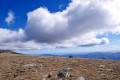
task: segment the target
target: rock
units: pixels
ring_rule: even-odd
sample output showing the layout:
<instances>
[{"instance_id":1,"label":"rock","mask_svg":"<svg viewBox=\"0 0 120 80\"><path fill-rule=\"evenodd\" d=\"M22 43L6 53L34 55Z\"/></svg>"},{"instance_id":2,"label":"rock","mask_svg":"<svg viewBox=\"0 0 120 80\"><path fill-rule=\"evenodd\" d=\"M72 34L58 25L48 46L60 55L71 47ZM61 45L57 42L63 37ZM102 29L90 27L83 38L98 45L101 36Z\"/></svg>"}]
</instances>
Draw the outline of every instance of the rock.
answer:
<instances>
[{"instance_id":1,"label":"rock","mask_svg":"<svg viewBox=\"0 0 120 80\"><path fill-rule=\"evenodd\" d=\"M64 70L59 71L59 72L57 76L59 78L66 77L70 77L70 75L71 74L67 73L70 69L71 68L67 68Z\"/></svg>"},{"instance_id":2,"label":"rock","mask_svg":"<svg viewBox=\"0 0 120 80\"><path fill-rule=\"evenodd\" d=\"M70 74L70 78L74 78L74 76Z\"/></svg>"},{"instance_id":3,"label":"rock","mask_svg":"<svg viewBox=\"0 0 120 80\"><path fill-rule=\"evenodd\" d=\"M44 64L40 64L40 66L44 66Z\"/></svg>"},{"instance_id":4,"label":"rock","mask_svg":"<svg viewBox=\"0 0 120 80\"><path fill-rule=\"evenodd\" d=\"M48 77L48 74L46 75L41 76L45 78Z\"/></svg>"},{"instance_id":5,"label":"rock","mask_svg":"<svg viewBox=\"0 0 120 80\"><path fill-rule=\"evenodd\" d=\"M49 73L48 78L51 78L51 75Z\"/></svg>"},{"instance_id":6,"label":"rock","mask_svg":"<svg viewBox=\"0 0 120 80\"><path fill-rule=\"evenodd\" d=\"M64 69L68 72L70 69L71 68L68 68Z\"/></svg>"},{"instance_id":7,"label":"rock","mask_svg":"<svg viewBox=\"0 0 120 80\"><path fill-rule=\"evenodd\" d=\"M100 65L100 67L104 67L106 65Z\"/></svg>"},{"instance_id":8,"label":"rock","mask_svg":"<svg viewBox=\"0 0 120 80\"><path fill-rule=\"evenodd\" d=\"M24 74L26 72L24 71L20 71L21 74Z\"/></svg>"},{"instance_id":9,"label":"rock","mask_svg":"<svg viewBox=\"0 0 120 80\"><path fill-rule=\"evenodd\" d=\"M74 60L73 60L72 62L79 62Z\"/></svg>"},{"instance_id":10,"label":"rock","mask_svg":"<svg viewBox=\"0 0 120 80\"><path fill-rule=\"evenodd\" d=\"M76 80L86 80L82 77L78 77L78 79Z\"/></svg>"},{"instance_id":11,"label":"rock","mask_svg":"<svg viewBox=\"0 0 120 80\"><path fill-rule=\"evenodd\" d=\"M73 56L69 56L69 58L75 58Z\"/></svg>"},{"instance_id":12,"label":"rock","mask_svg":"<svg viewBox=\"0 0 120 80\"><path fill-rule=\"evenodd\" d=\"M26 64L22 66L24 67L33 67L38 65L34 63L29 63L31 64Z\"/></svg>"},{"instance_id":13,"label":"rock","mask_svg":"<svg viewBox=\"0 0 120 80\"><path fill-rule=\"evenodd\" d=\"M51 78L51 75L49 74L45 75L44 75L41 77L47 78Z\"/></svg>"},{"instance_id":14,"label":"rock","mask_svg":"<svg viewBox=\"0 0 120 80\"><path fill-rule=\"evenodd\" d=\"M65 77L70 77L70 74L68 73L66 73Z\"/></svg>"},{"instance_id":15,"label":"rock","mask_svg":"<svg viewBox=\"0 0 120 80\"><path fill-rule=\"evenodd\" d=\"M15 79L18 75L19 74L17 74L12 75L14 76Z\"/></svg>"},{"instance_id":16,"label":"rock","mask_svg":"<svg viewBox=\"0 0 120 80\"><path fill-rule=\"evenodd\" d=\"M105 69L108 71L114 72L114 70L112 69Z\"/></svg>"},{"instance_id":17,"label":"rock","mask_svg":"<svg viewBox=\"0 0 120 80\"><path fill-rule=\"evenodd\" d=\"M42 80L47 80L45 78L41 78L43 79L39 79Z\"/></svg>"}]
</instances>

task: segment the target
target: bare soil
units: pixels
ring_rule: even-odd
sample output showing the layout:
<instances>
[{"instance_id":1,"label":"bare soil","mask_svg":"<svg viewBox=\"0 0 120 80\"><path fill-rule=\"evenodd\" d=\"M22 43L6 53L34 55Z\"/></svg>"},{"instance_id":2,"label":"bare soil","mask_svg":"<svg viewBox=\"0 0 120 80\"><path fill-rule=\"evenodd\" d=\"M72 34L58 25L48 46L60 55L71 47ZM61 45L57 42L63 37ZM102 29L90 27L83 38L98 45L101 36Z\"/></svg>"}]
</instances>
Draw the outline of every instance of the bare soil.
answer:
<instances>
[{"instance_id":1,"label":"bare soil","mask_svg":"<svg viewBox=\"0 0 120 80\"><path fill-rule=\"evenodd\" d=\"M68 77L60 79L61 80L77 80L78 77L84 77L85 79L86 80L120 80L120 61L110 60L106 60L92 59L74 58L55 57L50 57L38 56L24 55L18 54L0 53L0 80L42 80L44 77L47 80L60 80L57 77L58 72L63 69L70 68L70 71L68 73L72 75L72 77ZM46 75L50 75L49 77Z\"/></svg>"}]
</instances>

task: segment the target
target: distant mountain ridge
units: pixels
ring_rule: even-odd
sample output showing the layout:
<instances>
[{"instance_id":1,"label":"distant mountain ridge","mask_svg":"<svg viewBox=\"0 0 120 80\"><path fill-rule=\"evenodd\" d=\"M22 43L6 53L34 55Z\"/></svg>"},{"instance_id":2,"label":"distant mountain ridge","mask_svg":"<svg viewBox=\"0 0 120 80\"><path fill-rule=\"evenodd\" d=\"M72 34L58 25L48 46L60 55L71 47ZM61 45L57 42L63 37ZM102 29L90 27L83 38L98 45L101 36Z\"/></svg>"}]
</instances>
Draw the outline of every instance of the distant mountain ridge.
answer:
<instances>
[{"instance_id":1,"label":"distant mountain ridge","mask_svg":"<svg viewBox=\"0 0 120 80\"><path fill-rule=\"evenodd\" d=\"M63 57L67 57L72 56L78 58L83 58L96 59L102 59L115 60L120 60L120 52L92 52L94 53L80 54L75 54L73 53L60 55L48 54L42 54L39 56L54 56Z\"/></svg>"},{"instance_id":2,"label":"distant mountain ridge","mask_svg":"<svg viewBox=\"0 0 120 80\"><path fill-rule=\"evenodd\" d=\"M0 53L5 53L16 54L21 54L16 52L15 52L11 50L0 50Z\"/></svg>"},{"instance_id":3,"label":"distant mountain ridge","mask_svg":"<svg viewBox=\"0 0 120 80\"><path fill-rule=\"evenodd\" d=\"M69 53L71 54L66 53L62 54L64 53L59 54L61 53L57 54L34 54L32 55L46 56L52 56L63 57L67 57L72 56L76 58L83 58L96 59L101 59L114 60L120 60L120 52L93 52L89 53L83 53L85 54L77 53ZM15 54L19 54L21 53L14 52L10 50L0 50L0 53L6 53Z\"/></svg>"}]
</instances>

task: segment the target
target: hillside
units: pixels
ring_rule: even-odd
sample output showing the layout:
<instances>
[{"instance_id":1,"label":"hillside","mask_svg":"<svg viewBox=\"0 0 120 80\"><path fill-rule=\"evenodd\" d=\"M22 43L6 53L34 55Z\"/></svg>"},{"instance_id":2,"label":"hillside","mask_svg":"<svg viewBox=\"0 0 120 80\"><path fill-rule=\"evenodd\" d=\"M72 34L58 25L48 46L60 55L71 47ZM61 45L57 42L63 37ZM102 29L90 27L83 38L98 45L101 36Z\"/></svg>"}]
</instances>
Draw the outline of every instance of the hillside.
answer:
<instances>
[{"instance_id":1,"label":"hillside","mask_svg":"<svg viewBox=\"0 0 120 80\"><path fill-rule=\"evenodd\" d=\"M2 53L6 53L9 54L7 53L12 54L19 54L21 53L14 52L10 50L0 50L1 55Z\"/></svg>"},{"instance_id":2,"label":"hillside","mask_svg":"<svg viewBox=\"0 0 120 80\"><path fill-rule=\"evenodd\" d=\"M38 56L24 55L18 54L0 53L0 80L120 80L120 61L108 60L92 59L74 58L56 57ZM63 71L67 71L67 73L66 75L61 77L61 72Z\"/></svg>"}]
</instances>

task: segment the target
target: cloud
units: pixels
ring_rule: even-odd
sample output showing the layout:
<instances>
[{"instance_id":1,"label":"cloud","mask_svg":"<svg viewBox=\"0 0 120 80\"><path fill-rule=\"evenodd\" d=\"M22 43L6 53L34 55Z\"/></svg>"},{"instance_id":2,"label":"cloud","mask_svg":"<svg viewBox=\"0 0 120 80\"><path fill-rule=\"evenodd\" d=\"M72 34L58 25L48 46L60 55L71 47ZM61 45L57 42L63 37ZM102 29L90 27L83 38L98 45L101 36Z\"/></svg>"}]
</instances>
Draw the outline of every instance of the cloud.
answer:
<instances>
[{"instance_id":1,"label":"cloud","mask_svg":"<svg viewBox=\"0 0 120 80\"><path fill-rule=\"evenodd\" d=\"M92 43L81 45L83 47L87 47L96 45L100 45L109 43L109 40L106 38L102 38L101 40L97 39L94 39L96 40L92 42L94 43Z\"/></svg>"},{"instance_id":2,"label":"cloud","mask_svg":"<svg viewBox=\"0 0 120 80\"><path fill-rule=\"evenodd\" d=\"M3 43L14 42L18 41L22 41L24 37L24 30L22 29L17 30L19 31L13 31L6 29L4 29L0 28L0 36L1 34L0 38L0 42Z\"/></svg>"},{"instance_id":3,"label":"cloud","mask_svg":"<svg viewBox=\"0 0 120 80\"><path fill-rule=\"evenodd\" d=\"M43 48L40 44L39 46L39 42L38 44L33 41L29 41L25 42L18 41L16 42L4 43L0 43L0 49L14 50L30 50L39 49L43 49Z\"/></svg>"},{"instance_id":4,"label":"cloud","mask_svg":"<svg viewBox=\"0 0 120 80\"><path fill-rule=\"evenodd\" d=\"M59 4L59 9L62 9L65 5L66 4L61 4L60 6Z\"/></svg>"},{"instance_id":5,"label":"cloud","mask_svg":"<svg viewBox=\"0 0 120 80\"><path fill-rule=\"evenodd\" d=\"M15 20L14 13L10 10L8 13L8 17L5 18L5 22L9 25L14 23L14 18Z\"/></svg>"},{"instance_id":6,"label":"cloud","mask_svg":"<svg viewBox=\"0 0 120 80\"><path fill-rule=\"evenodd\" d=\"M51 13L47 8L43 8L43 7L37 9L27 14L28 17L27 24L24 30L20 29L17 31L12 31L5 29L0 29L0 35L2 35L0 41L1 45L1 49L3 44L4 48L8 48L7 46L11 46L9 48L16 49L34 49L53 48L66 48L79 46L80 47L86 47L98 45L101 45L109 43L109 40L106 38L105 37L101 38L97 38L98 35L103 35L106 33L112 32L113 34L118 33L120 33L120 5L119 7L120 1L118 0L73 0L72 1L66 9L60 12Z\"/></svg>"},{"instance_id":7,"label":"cloud","mask_svg":"<svg viewBox=\"0 0 120 80\"><path fill-rule=\"evenodd\" d=\"M28 13L28 18L27 25L25 29L25 33L27 36L29 40L34 40L40 43L54 44L54 45L62 47L62 45L65 46L87 46L99 45L108 43L110 41L106 38L103 38L99 39L95 37L98 35L103 34L106 32L110 32L114 31L117 32L114 30L119 24L120 26L120 6L116 4L120 3L120 1L118 0L78 0L73 0L65 10L61 12L52 13L50 12L45 8L39 8L33 11Z\"/></svg>"},{"instance_id":8,"label":"cloud","mask_svg":"<svg viewBox=\"0 0 120 80\"><path fill-rule=\"evenodd\" d=\"M1 34L0 39L0 49L9 49L16 50L20 49L23 50L21 49L25 50L38 49L42 49L42 45L41 47L40 43L36 43L36 42L32 40L30 41L26 41L25 39L24 30L22 29L17 30L19 31L13 31L6 29L1 29L0 27L0 36Z\"/></svg>"},{"instance_id":9,"label":"cloud","mask_svg":"<svg viewBox=\"0 0 120 80\"><path fill-rule=\"evenodd\" d=\"M113 46L109 46L108 48L109 50L107 51L111 50L115 51L116 49L116 51L119 50L120 50L120 46L119 45L115 45Z\"/></svg>"},{"instance_id":10,"label":"cloud","mask_svg":"<svg viewBox=\"0 0 120 80\"><path fill-rule=\"evenodd\" d=\"M120 48L120 46L109 46L112 48Z\"/></svg>"}]
</instances>

